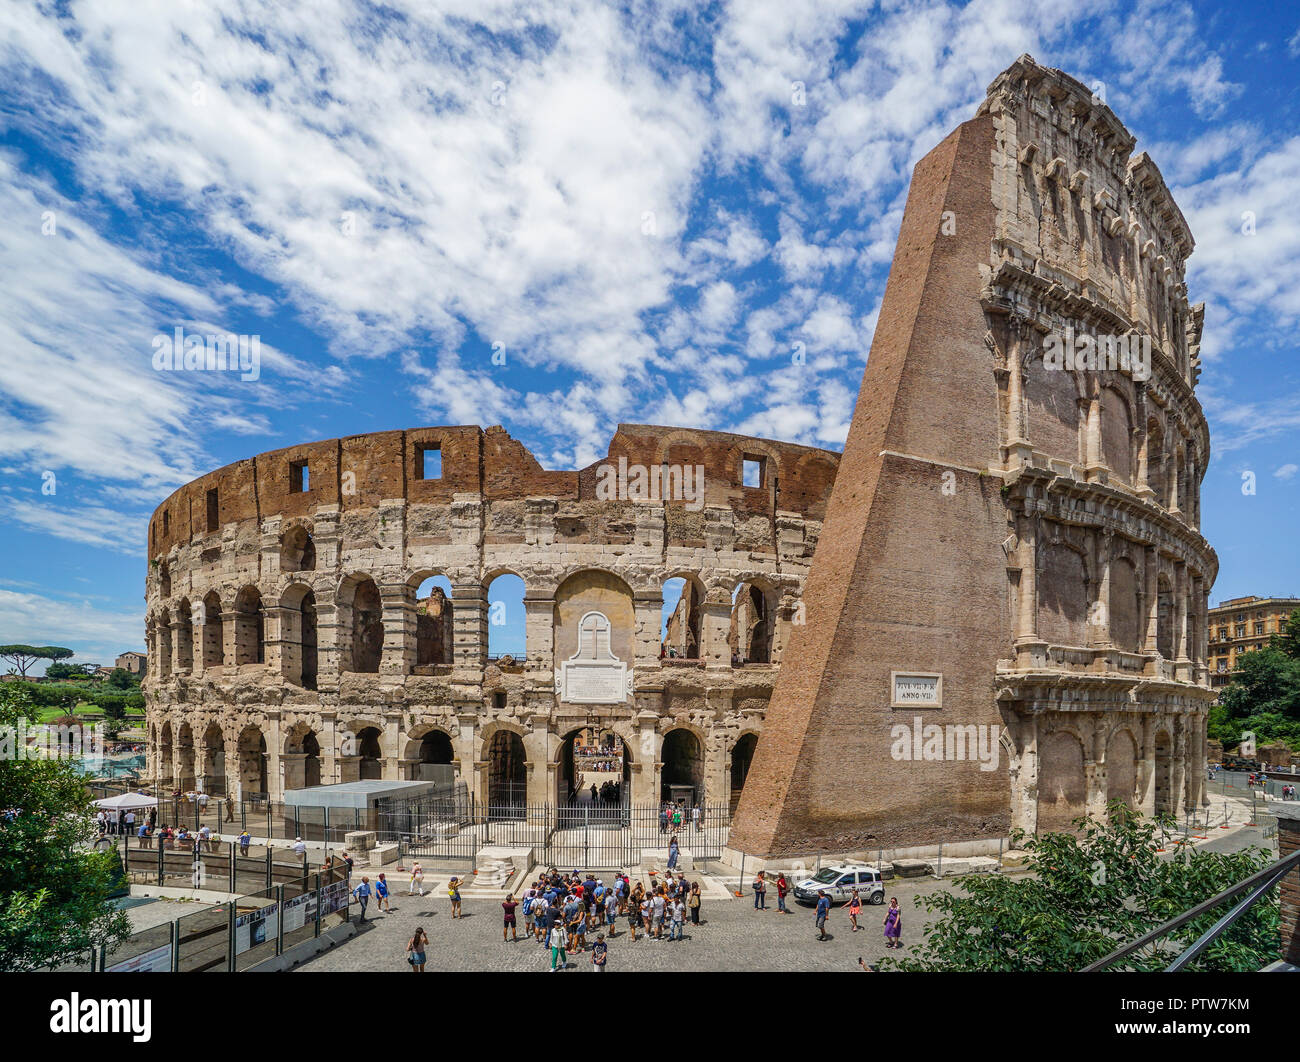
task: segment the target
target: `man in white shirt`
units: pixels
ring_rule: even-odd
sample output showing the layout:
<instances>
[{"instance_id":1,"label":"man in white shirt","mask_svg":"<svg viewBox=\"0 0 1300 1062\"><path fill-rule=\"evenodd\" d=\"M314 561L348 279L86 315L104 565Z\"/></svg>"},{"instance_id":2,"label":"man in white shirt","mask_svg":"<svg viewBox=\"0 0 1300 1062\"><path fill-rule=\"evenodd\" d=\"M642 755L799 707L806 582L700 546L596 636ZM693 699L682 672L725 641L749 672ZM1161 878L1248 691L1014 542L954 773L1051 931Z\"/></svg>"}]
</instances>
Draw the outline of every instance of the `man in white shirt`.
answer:
<instances>
[{"instance_id":1,"label":"man in white shirt","mask_svg":"<svg viewBox=\"0 0 1300 1062\"><path fill-rule=\"evenodd\" d=\"M306 844L300 836L295 838L295 842L292 847L292 850L299 855L302 855L306 853Z\"/></svg>"}]
</instances>

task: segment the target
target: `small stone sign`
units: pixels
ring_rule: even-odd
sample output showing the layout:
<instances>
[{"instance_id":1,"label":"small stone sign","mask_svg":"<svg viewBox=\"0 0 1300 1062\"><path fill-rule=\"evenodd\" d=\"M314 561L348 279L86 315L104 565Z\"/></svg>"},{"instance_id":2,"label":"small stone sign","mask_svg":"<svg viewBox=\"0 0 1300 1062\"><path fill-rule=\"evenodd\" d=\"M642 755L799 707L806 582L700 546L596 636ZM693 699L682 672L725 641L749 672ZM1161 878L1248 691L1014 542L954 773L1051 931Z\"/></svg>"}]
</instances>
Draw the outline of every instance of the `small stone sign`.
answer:
<instances>
[{"instance_id":1,"label":"small stone sign","mask_svg":"<svg viewBox=\"0 0 1300 1062\"><path fill-rule=\"evenodd\" d=\"M942 707L942 673L891 672L891 707L907 708L930 707Z\"/></svg>"}]
</instances>

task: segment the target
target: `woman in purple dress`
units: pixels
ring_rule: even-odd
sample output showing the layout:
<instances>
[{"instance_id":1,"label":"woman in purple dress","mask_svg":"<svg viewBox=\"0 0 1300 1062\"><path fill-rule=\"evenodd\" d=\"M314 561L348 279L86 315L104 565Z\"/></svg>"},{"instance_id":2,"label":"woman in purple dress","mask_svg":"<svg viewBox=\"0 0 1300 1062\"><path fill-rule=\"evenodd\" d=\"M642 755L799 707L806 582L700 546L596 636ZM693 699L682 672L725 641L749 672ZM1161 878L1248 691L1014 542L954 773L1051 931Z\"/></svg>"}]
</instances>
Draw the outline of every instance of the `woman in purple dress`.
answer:
<instances>
[{"instance_id":1,"label":"woman in purple dress","mask_svg":"<svg viewBox=\"0 0 1300 1062\"><path fill-rule=\"evenodd\" d=\"M901 911L896 898L891 898L888 910L883 923L886 948L901 948Z\"/></svg>"}]
</instances>

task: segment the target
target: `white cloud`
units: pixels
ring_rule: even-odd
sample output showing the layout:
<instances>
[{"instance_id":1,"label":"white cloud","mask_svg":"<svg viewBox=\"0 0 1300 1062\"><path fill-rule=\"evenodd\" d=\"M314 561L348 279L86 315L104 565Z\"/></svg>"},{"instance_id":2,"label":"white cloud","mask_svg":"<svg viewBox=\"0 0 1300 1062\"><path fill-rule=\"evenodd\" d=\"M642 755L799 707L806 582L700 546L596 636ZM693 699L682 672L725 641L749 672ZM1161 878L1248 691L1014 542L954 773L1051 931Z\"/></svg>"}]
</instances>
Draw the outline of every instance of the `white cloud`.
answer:
<instances>
[{"instance_id":1,"label":"white cloud","mask_svg":"<svg viewBox=\"0 0 1300 1062\"><path fill-rule=\"evenodd\" d=\"M105 659L143 644L144 636L143 610L132 612L116 612L93 607L88 600L72 603L36 593L26 593L0 589L0 643L13 644L59 645L77 650L77 656L98 656Z\"/></svg>"},{"instance_id":2,"label":"white cloud","mask_svg":"<svg viewBox=\"0 0 1300 1062\"><path fill-rule=\"evenodd\" d=\"M1274 471L1273 476L1284 481L1294 478L1300 470L1300 465L1293 463L1288 463L1281 466Z\"/></svg>"}]
</instances>

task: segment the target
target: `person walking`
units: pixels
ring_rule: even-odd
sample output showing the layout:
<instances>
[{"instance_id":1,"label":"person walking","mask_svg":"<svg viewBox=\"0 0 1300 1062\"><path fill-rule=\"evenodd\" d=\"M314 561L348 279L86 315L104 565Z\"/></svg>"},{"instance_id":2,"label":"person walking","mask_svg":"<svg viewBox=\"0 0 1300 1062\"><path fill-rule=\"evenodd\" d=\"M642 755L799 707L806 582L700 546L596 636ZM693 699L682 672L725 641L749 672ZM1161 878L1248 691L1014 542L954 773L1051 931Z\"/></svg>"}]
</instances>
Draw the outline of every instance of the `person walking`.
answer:
<instances>
[{"instance_id":1,"label":"person walking","mask_svg":"<svg viewBox=\"0 0 1300 1062\"><path fill-rule=\"evenodd\" d=\"M659 819L660 833L663 834L667 832L669 820L669 814L667 804L660 809Z\"/></svg>"},{"instance_id":2,"label":"person walking","mask_svg":"<svg viewBox=\"0 0 1300 1062\"><path fill-rule=\"evenodd\" d=\"M342 854L342 859L345 869L345 881L350 884L351 877L354 867L354 859L345 849Z\"/></svg>"},{"instance_id":3,"label":"person walking","mask_svg":"<svg viewBox=\"0 0 1300 1062\"><path fill-rule=\"evenodd\" d=\"M861 901L858 889L854 887L848 906L848 912L852 929L855 934L859 930L858 921L858 917L861 912Z\"/></svg>"},{"instance_id":4,"label":"person walking","mask_svg":"<svg viewBox=\"0 0 1300 1062\"><path fill-rule=\"evenodd\" d=\"M593 972L598 973L605 972L608 952L608 946L605 941L605 934L599 933L592 950L592 956Z\"/></svg>"},{"instance_id":5,"label":"person walking","mask_svg":"<svg viewBox=\"0 0 1300 1062\"><path fill-rule=\"evenodd\" d=\"M692 807L692 823L696 832L702 832L703 828L701 809L698 803Z\"/></svg>"},{"instance_id":6,"label":"person walking","mask_svg":"<svg viewBox=\"0 0 1300 1062\"><path fill-rule=\"evenodd\" d=\"M234 809L234 805L233 796L228 793L225 799L226 815L225 821L228 823L234 821L233 811Z\"/></svg>"},{"instance_id":7,"label":"person walking","mask_svg":"<svg viewBox=\"0 0 1300 1062\"><path fill-rule=\"evenodd\" d=\"M240 848L240 852L241 856L248 856L251 837L245 829L239 836L238 840Z\"/></svg>"},{"instance_id":8,"label":"person walking","mask_svg":"<svg viewBox=\"0 0 1300 1062\"><path fill-rule=\"evenodd\" d=\"M555 972L560 968L567 968L568 931L563 918L557 916L550 928L549 939L549 944L551 951L551 972Z\"/></svg>"},{"instance_id":9,"label":"person walking","mask_svg":"<svg viewBox=\"0 0 1300 1062\"><path fill-rule=\"evenodd\" d=\"M672 815L672 831L674 835L679 832L683 821L681 806L680 804L675 806Z\"/></svg>"},{"instance_id":10,"label":"person walking","mask_svg":"<svg viewBox=\"0 0 1300 1062\"><path fill-rule=\"evenodd\" d=\"M416 861L413 865L408 891L408 895L412 895L417 894L421 896L425 895L425 891L423 886L424 878L424 873L420 863Z\"/></svg>"},{"instance_id":11,"label":"person walking","mask_svg":"<svg viewBox=\"0 0 1300 1062\"><path fill-rule=\"evenodd\" d=\"M503 942L507 941L507 933L517 943L517 926L515 910L520 905L514 901L513 894L508 894L502 905L504 914L503 935Z\"/></svg>"},{"instance_id":12,"label":"person walking","mask_svg":"<svg viewBox=\"0 0 1300 1062\"><path fill-rule=\"evenodd\" d=\"M451 916L454 918L461 918L461 902L460 883L457 877L453 876L448 883L447 890L451 903Z\"/></svg>"},{"instance_id":13,"label":"person walking","mask_svg":"<svg viewBox=\"0 0 1300 1062\"><path fill-rule=\"evenodd\" d=\"M391 912L389 894L390 896L389 886L386 880L385 874L381 872L378 876L375 888L377 910L382 910L386 912Z\"/></svg>"},{"instance_id":14,"label":"person walking","mask_svg":"<svg viewBox=\"0 0 1300 1062\"><path fill-rule=\"evenodd\" d=\"M669 844L667 869L671 872L676 868L680 852L678 842L676 836L673 836Z\"/></svg>"},{"instance_id":15,"label":"person walking","mask_svg":"<svg viewBox=\"0 0 1300 1062\"><path fill-rule=\"evenodd\" d=\"M428 938L421 926L417 926L407 946L407 960L411 967L412 971L421 973L425 972L426 954L428 943Z\"/></svg>"},{"instance_id":16,"label":"person walking","mask_svg":"<svg viewBox=\"0 0 1300 1062\"><path fill-rule=\"evenodd\" d=\"M786 906L786 896L789 890L789 886L783 872L779 872L776 885L778 900L778 912L789 914L791 913Z\"/></svg>"},{"instance_id":17,"label":"person walking","mask_svg":"<svg viewBox=\"0 0 1300 1062\"><path fill-rule=\"evenodd\" d=\"M820 890L816 908L816 925L819 932L819 940L823 941L827 939L825 928L826 921L830 910L831 902L828 896L824 890Z\"/></svg>"},{"instance_id":18,"label":"person walking","mask_svg":"<svg viewBox=\"0 0 1300 1062\"><path fill-rule=\"evenodd\" d=\"M901 938L901 911L898 906L898 900L892 896L889 902L889 908L883 921L885 942L886 948L897 949L902 947Z\"/></svg>"},{"instance_id":19,"label":"person walking","mask_svg":"<svg viewBox=\"0 0 1300 1062\"><path fill-rule=\"evenodd\" d=\"M605 898L605 920L609 936L612 940L616 934L616 922L618 903L616 892L613 888L607 891Z\"/></svg>"},{"instance_id":20,"label":"person walking","mask_svg":"<svg viewBox=\"0 0 1300 1062\"><path fill-rule=\"evenodd\" d=\"M366 912L368 903L372 892L368 877L363 877L361 883L352 890L352 895L358 900L361 909L360 914L359 921L364 922L366 919Z\"/></svg>"},{"instance_id":21,"label":"person walking","mask_svg":"<svg viewBox=\"0 0 1300 1062\"><path fill-rule=\"evenodd\" d=\"M702 902L702 895L699 882L692 883L688 901L688 906L690 913L691 923L694 928L700 924L700 914Z\"/></svg>"},{"instance_id":22,"label":"person walking","mask_svg":"<svg viewBox=\"0 0 1300 1062\"><path fill-rule=\"evenodd\" d=\"M760 870L757 875L753 883L754 899L754 908L757 910L766 910L766 904L765 900L766 890L766 884L765 871Z\"/></svg>"}]
</instances>

